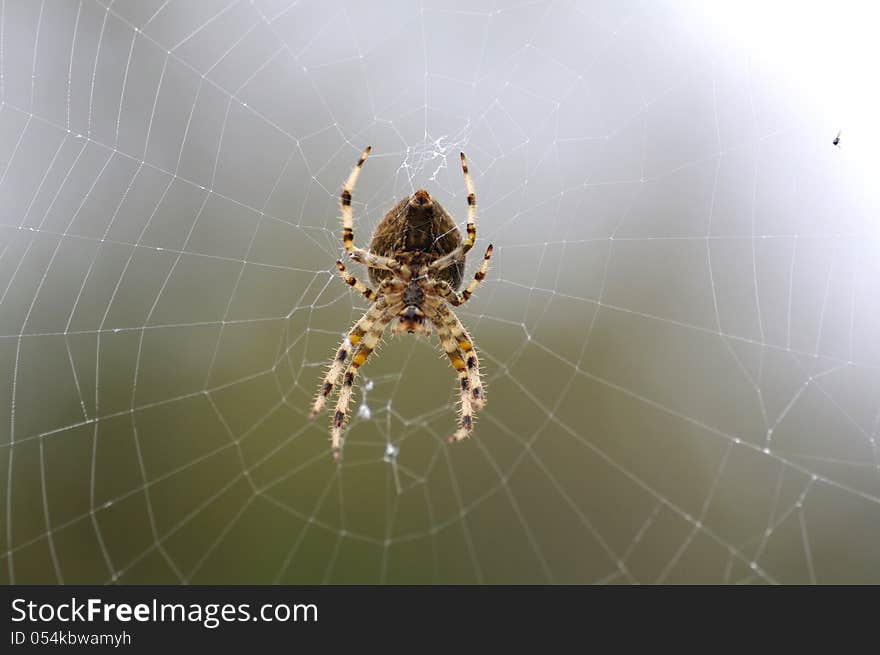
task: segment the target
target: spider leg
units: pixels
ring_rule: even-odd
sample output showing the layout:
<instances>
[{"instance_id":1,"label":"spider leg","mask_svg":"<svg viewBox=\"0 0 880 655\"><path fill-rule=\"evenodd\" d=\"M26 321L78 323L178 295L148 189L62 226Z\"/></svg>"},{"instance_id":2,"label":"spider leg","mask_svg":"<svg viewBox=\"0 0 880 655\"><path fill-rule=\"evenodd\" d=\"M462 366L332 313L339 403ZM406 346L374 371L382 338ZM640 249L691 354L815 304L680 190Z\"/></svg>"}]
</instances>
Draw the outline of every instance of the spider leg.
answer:
<instances>
[{"instance_id":1,"label":"spider leg","mask_svg":"<svg viewBox=\"0 0 880 655\"><path fill-rule=\"evenodd\" d=\"M468 437L472 431L474 413L485 405L485 395L479 372L479 365L475 350L464 328L450 309L443 303L435 300L430 306L431 319L436 324L439 338L442 346L458 376L460 393L459 426L455 433L448 438L448 442L458 442Z\"/></svg>"},{"instance_id":2,"label":"spider leg","mask_svg":"<svg viewBox=\"0 0 880 655\"><path fill-rule=\"evenodd\" d=\"M480 267L475 274L474 278L465 290L461 294L461 303L466 302L473 294L485 278L489 267L490 258L491 258L493 250L493 245L489 244Z\"/></svg>"},{"instance_id":3,"label":"spider leg","mask_svg":"<svg viewBox=\"0 0 880 655\"><path fill-rule=\"evenodd\" d=\"M431 282L431 287L437 294L439 296L454 306L458 306L463 302L449 283L443 280L435 280Z\"/></svg>"},{"instance_id":4,"label":"spider leg","mask_svg":"<svg viewBox=\"0 0 880 655\"><path fill-rule=\"evenodd\" d=\"M346 421L354 383L359 368L363 365L370 354L377 346L388 324L396 313L403 307L399 303L385 309L381 316L377 319L366 334L352 357L352 359L343 376L343 380L331 424L331 447L335 461L340 460L343 427Z\"/></svg>"},{"instance_id":5,"label":"spider leg","mask_svg":"<svg viewBox=\"0 0 880 655\"><path fill-rule=\"evenodd\" d=\"M467 162L465 154L461 151L460 155L465 182L468 193L467 199L468 205L468 216L466 229L467 233L467 239L463 245L463 252L466 253L473 247L476 239L476 203L474 186L468 170Z\"/></svg>"},{"instance_id":6,"label":"spider leg","mask_svg":"<svg viewBox=\"0 0 880 655\"><path fill-rule=\"evenodd\" d=\"M469 435L473 427L473 412L472 395L470 389L470 379L468 373L465 354L460 349L449 328L448 324L437 316L436 320L438 337L442 347L458 376L460 397L459 418L459 428L448 441L461 441Z\"/></svg>"},{"instance_id":7,"label":"spider leg","mask_svg":"<svg viewBox=\"0 0 880 655\"><path fill-rule=\"evenodd\" d=\"M474 278L465 290L459 295L445 280L436 280L433 284L435 289L438 294L453 306L459 306L463 304L472 296L474 292L485 278L492 252L493 246L490 244L484 256L483 261L479 269L475 274Z\"/></svg>"},{"instance_id":8,"label":"spider leg","mask_svg":"<svg viewBox=\"0 0 880 655\"><path fill-rule=\"evenodd\" d=\"M468 376L471 395L471 402L477 411L485 405L485 394L479 370L479 360L473 342L459 319L449 307L441 303L437 308L440 322L446 325L463 354Z\"/></svg>"},{"instance_id":9,"label":"spider leg","mask_svg":"<svg viewBox=\"0 0 880 655\"><path fill-rule=\"evenodd\" d=\"M466 188L468 193L467 197L468 209L468 215L466 228L467 238L449 253L431 263L429 267L432 272L446 268L467 253L474 245L476 238L476 212L477 208L476 204L474 184L470 176L466 158L463 152L460 155Z\"/></svg>"},{"instance_id":10,"label":"spider leg","mask_svg":"<svg viewBox=\"0 0 880 655\"><path fill-rule=\"evenodd\" d=\"M356 323L342 342L322 382L310 413L310 420L314 420L320 412L340 375L351 350L360 343L365 334L370 330L378 319L384 315L386 308L386 300L381 296L378 301L370 307Z\"/></svg>"},{"instance_id":11,"label":"spider leg","mask_svg":"<svg viewBox=\"0 0 880 655\"><path fill-rule=\"evenodd\" d=\"M341 193L341 200L343 228L343 244L346 251L351 255L354 250L358 250L354 245L353 222L353 212L351 207L352 193L363 165L372 148L368 146L363 153L344 184Z\"/></svg>"},{"instance_id":12,"label":"spider leg","mask_svg":"<svg viewBox=\"0 0 880 655\"><path fill-rule=\"evenodd\" d=\"M400 267L394 259L373 254L354 245L353 218L353 211L351 205L353 191L363 165L371 150L369 145L363 153L344 184L340 195L343 227L343 244L346 251L355 261L366 264L371 267L391 270L395 270Z\"/></svg>"},{"instance_id":13,"label":"spider leg","mask_svg":"<svg viewBox=\"0 0 880 655\"><path fill-rule=\"evenodd\" d=\"M341 261L337 261L336 263L339 273L344 280L348 284L363 295L371 302L375 300L377 296L377 293L358 280L346 270Z\"/></svg>"}]
</instances>

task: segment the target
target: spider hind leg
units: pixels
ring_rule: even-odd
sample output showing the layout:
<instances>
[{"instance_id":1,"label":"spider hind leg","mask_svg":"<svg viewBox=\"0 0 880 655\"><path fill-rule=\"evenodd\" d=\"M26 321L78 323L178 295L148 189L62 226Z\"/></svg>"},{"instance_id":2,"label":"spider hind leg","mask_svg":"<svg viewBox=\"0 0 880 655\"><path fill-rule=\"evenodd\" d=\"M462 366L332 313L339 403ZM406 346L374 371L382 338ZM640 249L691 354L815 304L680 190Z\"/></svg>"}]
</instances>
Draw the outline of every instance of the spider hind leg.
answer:
<instances>
[{"instance_id":1,"label":"spider hind leg","mask_svg":"<svg viewBox=\"0 0 880 655\"><path fill-rule=\"evenodd\" d=\"M378 345L384 331L399 307L391 307L383 312L364 336L360 344L352 356L351 362L344 372L337 402L331 422L331 448L334 460L338 462L341 457L342 435L347 418L355 380L359 369Z\"/></svg>"},{"instance_id":2,"label":"spider hind leg","mask_svg":"<svg viewBox=\"0 0 880 655\"><path fill-rule=\"evenodd\" d=\"M452 338L462 354L466 369L469 382L470 400L476 410L482 409L486 402L485 386L481 380L479 359L473 342L463 325L453 311L447 306L441 304L438 308L440 319L446 326Z\"/></svg>"},{"instance_id":3,"label":"spider hind leg","mask_svg":"<svg viewBox=\"0 0 880 655\"><path fill-rule=\"evenodd\" d=\"M474 415L485 405L485 393L479 372L479 364L474 347L462 325L451 311L441 304L435 310L434 317L441 345L457 374L459 394L459 426L455 433L446 439L449 443L461 441L469 437L473 429Z\"/></svg>"},{"instance_id":4,"label":"spider hind leg","mask_svg":"<svg viewBox=\"0 0 880 655\"><path fill-rule=\"evenodd\" d=\"M338 347L328 370L323 379L309 415L309 420L314 420L322 410L329 396L332 392L344 368L351 351L358 346L365 334L369 332L377 320L382 316L386 309L384 300L380 299L368 309L365 313L355 324Z\"/></svg>"}]
</instances>

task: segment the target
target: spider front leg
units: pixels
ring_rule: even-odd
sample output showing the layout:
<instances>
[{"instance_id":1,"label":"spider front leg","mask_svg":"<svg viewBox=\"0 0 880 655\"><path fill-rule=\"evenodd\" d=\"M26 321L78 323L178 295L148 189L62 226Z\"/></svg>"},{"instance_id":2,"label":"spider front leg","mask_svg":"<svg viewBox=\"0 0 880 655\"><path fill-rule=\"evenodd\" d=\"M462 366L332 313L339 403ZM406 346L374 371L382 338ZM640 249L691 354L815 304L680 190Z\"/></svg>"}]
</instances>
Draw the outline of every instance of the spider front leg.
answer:
<instances>
[{"instance_id":1,"label":"spider front leg","mask_svg":"<svg viewBox=\"0 0 880 655\"><path fill-rule=\"evenodd\" d=\"M455 306L459 306L465 303L473 294L485 278L488 270L489 264L493 249L493 247L490 243L484 256L483 261L479 269L475 274L474 278L460 296L455 291L445 280L438 280L434 282L434 287L438 294L451 304Z\"/></svg>"},{"instance_id":2,"label":"spider front leg","mask_svg":"<svg viewBox=\"0 0 880 655\"><path fill-rule=\"evenodd\" d=\"M473 183L469 173L466 157L463 151L460 156L467 191L468 215L466 228L467 238L449 253L434 261L429 267L431 271L436 271L447 267L467 253L474 245L476 238L476 207L475 191Z\"/></svg>"},{"instance_id":3,"label":"spider front leg","mask_svg":"<svg viewBox=\"0 0 880 655\"><path fill-rule=\"evenodd\" d=\"M468 170L467 162L465 154L461 151L460 156L467 191L468 215L466 230L468 236L463 245L463 252L466 253L473 247L476 239L476 202L474 186Z\"/></svg>"},{"instance_id":4,"label":"spider front leg","mask_svg":"<svg viewBox=\"0 0 880 655\"><path fill-rule=\"evenodd\" d=\"M350 363L343 376L343 380L335 410L331 423L331 447L334 459L339 462L341 454L341 443L343 427L347 418L352 392L358 369L363 365L370 354L376 347L381 339L383 333L392 318L403 306L397 305L387 309L366 334L354 354Z\"/></svg>"},{"instance_id":5,"label":"spider front leg","mask_svg":"<svg viewBox=\"0 0 880 655\"><path fill-rule=\"evenodd\" d=\"M377 255L357 247L354 244L352 197L353 192L362 167L371 150L369 145L363 153L344 184L340 196L343 227L343 245L346 251L353 260L371 267L392 270L396 270L400 267L394 259Z\"/></svg>"}]
</instances>

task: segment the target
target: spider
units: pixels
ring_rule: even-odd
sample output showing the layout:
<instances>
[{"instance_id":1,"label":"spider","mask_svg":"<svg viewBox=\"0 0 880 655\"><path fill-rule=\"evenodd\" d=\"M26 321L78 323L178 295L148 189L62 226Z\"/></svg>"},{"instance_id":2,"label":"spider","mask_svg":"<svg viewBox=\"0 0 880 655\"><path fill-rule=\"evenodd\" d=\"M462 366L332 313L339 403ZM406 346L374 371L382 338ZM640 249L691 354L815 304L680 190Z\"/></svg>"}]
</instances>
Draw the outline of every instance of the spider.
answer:
<instances>
[{"instance_id":1,"label":"spider","mask_svg":"<svg viewBox=\"0 0 880 655\"><path fill-rule=\"evenodd\" d=\"M460 154L468 201L467 238L463 240L452 218L426 190L419 190L397 203L383 218L377 227L367 251L354 245L352 191L371 147L367 147L344 183L341 194L342 237L345 250L353 260L366 266L375 291L349 273L341 261L335 261L340 276L372 304L351 329L340 345L321 384L310 414L312 420L319 414L334 388L339 387L338 399L331 423L331 447L334 459L340 461L342 437L357 372L377 346L389 324L393 323L392 332L430 336L432 325L436 327L440 343L457 374L460 398L458 428L446 441L459 442L472 433L474 412L482 408L486 401L476 350L470 336L450 306L460 306L471 297L486 275L493 248L490 244L473 279L461 293L456 293L462 282L465 258L476 240L476 198L465 155Z\"/></svg>"}]
</instances>

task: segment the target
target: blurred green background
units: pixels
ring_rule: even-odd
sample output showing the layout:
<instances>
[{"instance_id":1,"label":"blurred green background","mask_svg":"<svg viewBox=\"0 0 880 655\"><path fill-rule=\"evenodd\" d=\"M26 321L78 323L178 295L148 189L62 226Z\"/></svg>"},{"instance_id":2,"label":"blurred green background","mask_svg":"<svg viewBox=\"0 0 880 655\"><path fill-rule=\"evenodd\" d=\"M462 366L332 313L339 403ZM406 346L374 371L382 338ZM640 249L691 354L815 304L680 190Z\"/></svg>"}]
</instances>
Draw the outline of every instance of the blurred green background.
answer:
<instances>
[{"instance_id":1,"label":"blurred green background","mask_svg":"<svg viewBox=\"0 0 880 655\"><path fill-rule=\"evenodd\" d=\"M732 22L687 3L517 3L177 2L5 1L2 25L0 136L0 578L15 583L803 583L880 582L880 378L878 237L862 139L845 128L840 149L831 145L841 118L800 84L809 75L760 49ZM307 413L328 358L367 305L334 274L341 247L337 190L365 145L374 146L354 196L357 241L363 246L386 209L418 188L427 188L463 225L467 207L457 152L467 151L479 205L477 254L496 244L488 281L459 313L481 353L489 400L470 441L450 447L442 441L455 427L456 377L434 341L390 337L364 368L341 466L330 460L327 415L310 424ZM809 43L810 23L802 21L791 43Z\"/></svg>"}]
</instances>

